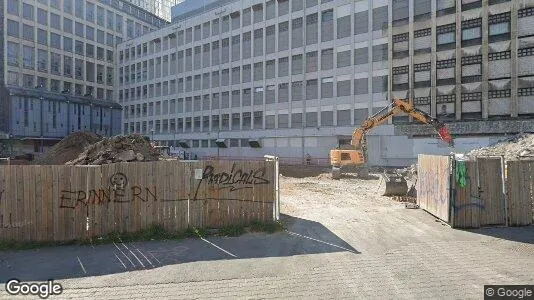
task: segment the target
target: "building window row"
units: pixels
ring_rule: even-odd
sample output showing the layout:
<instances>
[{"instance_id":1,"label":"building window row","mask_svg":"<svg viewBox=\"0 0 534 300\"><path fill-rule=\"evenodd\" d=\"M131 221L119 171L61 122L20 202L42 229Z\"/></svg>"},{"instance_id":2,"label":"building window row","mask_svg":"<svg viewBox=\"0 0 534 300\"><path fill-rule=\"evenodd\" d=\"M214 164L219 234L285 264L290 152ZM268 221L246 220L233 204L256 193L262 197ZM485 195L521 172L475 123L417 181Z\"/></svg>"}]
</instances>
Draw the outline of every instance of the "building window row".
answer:
<instances>
[{"instance_id":1,"label":"building window row","mask_svg":"<svg viewBox=\"0 0 534 300\"><path fill-rule=\"evenodd\" d=\"M238 40L242 40L245 46L253 39L259 47L255 46L252 55L263 55L264 43L267 53L274 53L276 44L278 44L278 51L287 50L290 44L292 48L329 41L338 38L345 38L350 36L352 31L354 35L369 33L368 11L356 13L354 17L354 22L350 21L351 15L337 18L337 35L334 34L333 15L333 9L311 14L302 18L298 18L278 24L278 31L274 25L248 32L232 37L232 45L238 44ZM201 26L197 25L145 43L128 48L119 52L119 62L128 61L137 57L179 47L190 45L209 37L210 32L213 37L229 31L229 27L219 27L219 19L202 23L202 34ZM382 30L387 27L387 6L374 9L372 30ZM230 38L212 42L217 45L223 43L230 45ZM249 57L248 48L246 53L244 49L244 58ZM322 34L319 42L319 30ZM141 47L145 51L140 51Z\"/></svg>"}]
</instances>

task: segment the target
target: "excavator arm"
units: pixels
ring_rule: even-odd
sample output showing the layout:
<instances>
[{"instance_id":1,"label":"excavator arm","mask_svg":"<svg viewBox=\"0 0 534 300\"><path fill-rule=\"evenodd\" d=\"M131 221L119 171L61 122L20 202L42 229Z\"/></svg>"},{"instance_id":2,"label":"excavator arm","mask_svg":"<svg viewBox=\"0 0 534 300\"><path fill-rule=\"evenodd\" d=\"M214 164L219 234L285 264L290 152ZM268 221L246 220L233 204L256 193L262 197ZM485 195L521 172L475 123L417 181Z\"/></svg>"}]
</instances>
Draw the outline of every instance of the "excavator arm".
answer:
<instances>
[{"instance_id":1,"label":"excavator arm","mask_svg":"<svg viewBox=\"0 0 534 300\"><path fill-rule=\"evenodd\" d=\"M406 113L422 123L432 125L438 133L441 139L447 143L450 147L454 147L454 142L446 126L441 122L423 111L416 108L410 103L402 100L396 99L389 105L364 121L362 125L353 132L352 137L351 144L354 148L359 149L361 148L361 143L366 133L370 130L386 122L390 118L401 113Z\"/></svg>"}]
</instances>

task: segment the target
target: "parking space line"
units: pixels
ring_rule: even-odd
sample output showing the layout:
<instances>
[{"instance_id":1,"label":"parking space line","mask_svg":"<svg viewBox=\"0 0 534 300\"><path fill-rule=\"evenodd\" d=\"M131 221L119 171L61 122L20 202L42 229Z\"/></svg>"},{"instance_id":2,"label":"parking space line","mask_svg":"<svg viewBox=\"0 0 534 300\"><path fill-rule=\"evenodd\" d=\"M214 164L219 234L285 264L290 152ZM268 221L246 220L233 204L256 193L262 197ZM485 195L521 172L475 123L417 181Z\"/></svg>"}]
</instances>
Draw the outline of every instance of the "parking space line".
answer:
<instances>
[{"instance_id":1,"label":"parking space line","mask_svg":"<svg viewBox=\"0 0 534 300\"><path fill-rule=\"evenodd\" d=\"M127 258L134 268L135 268L135 265L131 259L119 248L115 242L113 242L114 246Z\"/></svg>"},{"instance_id":2,"label":"parking space line","mask_svg":"<svg viewBox=\"0 0 534 300\"><path fill-rule=\"evenodd\" d=\"M161 261L160 261L156 258L152 252L148 252L151 257L161 265L162 264Z\"/></svg>"},{"instance_id":3,"label":"parking space line","mask_svg":"<svg viewBox=\"0 0 534 300\"><path fill-rule=\"evenodd\" d=\"M116 258L117 258L124 268L124 269L128 269L127 268L126 266L116 253L115 254Z\"/></svg>"},{"instance_id":4,"label":"parking space line","mask_svg":"<svg viewBox=\"0 0 534 300\"><path fill-rule=\"evenodd\" d=\"M81 261L79 257L77 255L77 259L84 273L87 274L87 272Z\"/></svg>"},{"instance_id":5,"label":"parking space line","mask_svg":"<svg viewBox=\"0 0 534 300\"><path fill-rule=\"evenodd\" d=\"M201 236L201 240L202 240L206 242L220 250L229 255L235 258L237 258L239 257L235 255L222 248L211 242L207 240L202 237Z\"/></svg>"},{"instance_id":6,"label":"parking space line","mask_svg":"<svg viewBox=\"0 0 534 300\"><path fill-rule=\"evenodd\" d=\"M331 246L351 252L357 254L359 254L359 252L337 245L324 241L310 237L293 232L286 230L286 232L292 235L298 236L302 238L304 238L318 242Z\"/></svg>"},{"instance_id":7,"label":"parking space line","mask_svg":"<svg viewBox=\"0 0 534 300\"><path fill-rule=\"evenodd\" d=\"M130 243L130 247L131 246L142 256L143 256L146 261L153 267L154 267L154 264L147 258L145 254L141 252L139 248L134 244Z\"/></svg>"},{"instance_id":8,"label":"parking space line","mask_svg":"<svg viewBox=\"0 0 534 300\"><path fill-rule=\"evenodd\" d=\"M145 266L141 260L126 246L127 245L123 243L121 239L121 243L123 247L124 246L137 260L141 265L144 269L145 267Z\"/></svg>"}]
</instances>

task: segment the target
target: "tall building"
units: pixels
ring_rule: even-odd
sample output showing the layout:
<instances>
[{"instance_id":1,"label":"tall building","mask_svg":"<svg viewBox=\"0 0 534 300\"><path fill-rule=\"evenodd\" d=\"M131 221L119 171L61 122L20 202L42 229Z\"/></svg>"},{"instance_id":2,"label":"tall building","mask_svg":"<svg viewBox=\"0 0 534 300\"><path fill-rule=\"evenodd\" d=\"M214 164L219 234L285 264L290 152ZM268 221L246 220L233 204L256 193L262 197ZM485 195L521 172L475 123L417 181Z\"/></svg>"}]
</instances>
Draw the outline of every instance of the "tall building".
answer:
<instances>
[{"instance_id":1,"label":"tall building","mask_svg":"<svg viewBox=\"0 0 534 300\"><path fill-rule=\"evenodd\" d=\"M299 162L309 153L315 161L326 163L329 149L350 138L352 131L370 114L388 104L388 24L392 11L387 1L306 0L232 1L187 1L173 8L173 23L166 27L118 45L118 101L123 107L123 133L139 132L167 144L174 145L200 157L215 155L223 156L260 157L268 153L276 153L285 161ZM374 134L387 133L389 129L382 127L375 130Z\"/></svg>"},{"instance_id":2,"label":"tall building","mask_svg":"<svg viewBox=\"0 0 534 300\"><path fill-rule=\"evenodd\" d=\"M2 70L0 80L0 102L3 107L0 118L1 143L3 155L24 152L41 152L43 148L56 142L73 131L91 131L103 135L120 134L121 107L113 100L115 81L116 58L115 47L121 42L149 32L166 24L166 21L138 7L134 7L123 1L43 0L10 0L1 2L0 9L3 25L0 29L2 55L0 55Z\"/></svg>"},{"instance_id":3,"label":"tall building","mask_svg":"<svg viewBox=\"0 0 534 300\"><path fill-rule=\"evenodd\" d=\"M462 150L485 145L507 134L534 131L534 2L519 0L435 0L394 0L392 4L392 24L388 41L391 46L390 67L390 97L412 99L417 107L445 121L452 122L449 126L456 137L458 150ZM429 128L414 124L406 125L407 117L400 117L395 120L394 133L401 136L390 139L383 139L381 147L396 150L401 143L404 148L399 151L399 155L410 156L424 152L447 153L448 149L442 145L441 151L424 139L412 138L408 139L402 136L416 137L431 134Z\"/></svg>"},{"instance_id":4,"label":"tall building","mask_svg":"<svg viewBox=\"0 0 534 300\"><path fill-rule=\"evenodd\" d=\"M167 21L171 21L171 7L172 7L182 2L184 0L125 0L125 2L129 2L134 8L140 8L154 15ZM107 0L107 2L112 2L109 0Z\"/></svg>"}]
</instances>

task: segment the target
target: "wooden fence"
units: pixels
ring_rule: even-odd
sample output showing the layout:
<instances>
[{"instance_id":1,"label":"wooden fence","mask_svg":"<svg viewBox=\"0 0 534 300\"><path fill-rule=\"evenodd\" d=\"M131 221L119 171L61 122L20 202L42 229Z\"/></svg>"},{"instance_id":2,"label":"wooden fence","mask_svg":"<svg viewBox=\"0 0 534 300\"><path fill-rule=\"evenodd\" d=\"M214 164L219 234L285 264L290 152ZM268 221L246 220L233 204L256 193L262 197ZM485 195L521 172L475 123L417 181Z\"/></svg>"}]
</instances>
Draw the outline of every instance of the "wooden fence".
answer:
<instances>
[{"instance_id":1,"label":"wooden fence","mask_svg":"<svg viewBox=\"0 0 534 300\"><path fill-rule=\"evenodd\" d=\"M534 201L534 161L505 161L499 157L486 157L464 162L466 167L465 186L461 185L457 176L456 171L461 163L448 156L419 155L418 160L418 204L424 209L456 228L477 228L485 226L518 226L529 225L533 223Z\"/></svg>"},{"instance_id":2,"label":"wooden fence","mask_svg":"<svg viewBox=\"0 0 534 300\"><path fill-rule=\"evenodd\" d=\"M193 162L162 161L158 162L121 163L98 166L24 166L17 165L0 166L0 240L29 241L66 241L102 235L112 232L135 232L158 223L168 230L179 231L191 227L215 228L228 225L248 224L253 220L272 221L276 195L275 190L275 161L252 162L240 161L205 161Z\"/></svg>"}]
</instances>

